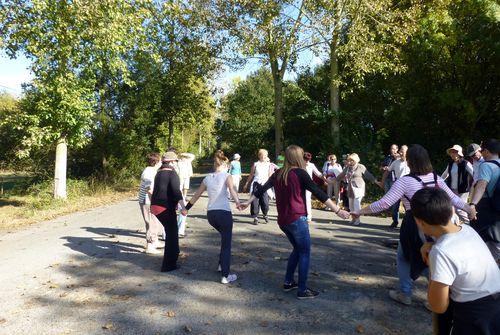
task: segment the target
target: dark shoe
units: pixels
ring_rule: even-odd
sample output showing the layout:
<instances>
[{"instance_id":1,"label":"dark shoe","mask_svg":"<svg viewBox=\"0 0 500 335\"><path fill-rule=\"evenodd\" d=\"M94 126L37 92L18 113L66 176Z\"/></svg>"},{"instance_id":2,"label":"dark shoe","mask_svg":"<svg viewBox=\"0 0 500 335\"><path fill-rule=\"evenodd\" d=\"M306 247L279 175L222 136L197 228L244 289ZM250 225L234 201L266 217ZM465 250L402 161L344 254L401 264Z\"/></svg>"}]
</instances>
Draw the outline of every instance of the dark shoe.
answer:
<instances>
[{"instance_id":1,"label":"dark shoe","mask_svg":"<svg viewBox=\"0 0 500 335\"><path fill-rule=\"evenodd\" d=\"M399 223L397 222L393 222L390 226L390 228L394 229L397 228L397 227Z\"/></svg>"},{"instance_id":2,"label":"dark shoe","mask_svg":"<svg viewBox=\"0 0 500 335\"><path fill-rule=\"evenodd\" d=\"M288 284L283 284L283 289L286 293L287 292L298 288L298 284L294 281L292 283Z\"/></svg>"},{"instance_id":3,"label":"dark shoe","mask_svg":"<svg viewBox=\"0 0 500 335\"><path fill-rule=\"evenodd\" d=\"M262 223L267 224L269 223L269 219L268 216L264 216L264 222Z\"/></svg>"},{"instance_id":4,"label":"dark shoe","mask_svg":"<svg viewBox=\"0 0 500 335\"><path fill-rule=\"evenodd\" d=\"M297 294L297 298L301 300L306 299L312 299L319 295L319 292L309 289L307 289L303 292L298 292Z\"/></svg>"},{"instance_id":5,"label":"dark shoe","mask_svg":"<svg viewBox=\"0 0 500 335\"><path fill-rule=\"evenodd\" d=\"M254 218L253 221L252 225L253 224L254 225L258 225L259 221L258 218Z\"/></svg>"},{"instance_id":6,"label":"dark shoe","mask_svg":"<svg viewBox=\"0 0 500 335\"><path fill-rule=\"evenodd\" d=\"M174 271L180 269L180 265L176 265L176 266L163 269L165 268L163 268L162 267L161 272L169 272Z\"/></svg>"}]
</instances>

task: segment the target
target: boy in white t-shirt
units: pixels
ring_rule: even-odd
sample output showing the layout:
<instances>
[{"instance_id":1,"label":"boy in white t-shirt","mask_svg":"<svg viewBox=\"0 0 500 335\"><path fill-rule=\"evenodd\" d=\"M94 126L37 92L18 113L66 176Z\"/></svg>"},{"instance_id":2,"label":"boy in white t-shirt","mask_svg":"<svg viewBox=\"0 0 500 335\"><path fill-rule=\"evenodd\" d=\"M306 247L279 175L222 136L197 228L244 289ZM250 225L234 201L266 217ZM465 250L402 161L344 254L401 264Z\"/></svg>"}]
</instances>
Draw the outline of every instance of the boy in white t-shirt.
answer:
<instances>
[{"instance_id":1,"label":"boy in white t-shirt","mask_svg":"<svg viewBox=\"0 0 500 335\"><path fill-rule=\"evenodd\" d=\"M500 270L484 242L474 230L467 225L456 225L451 222L453 211L451 201L446 192L438 188L425 188L416 192L412 198L411 203L412 212L419 227L426 235L431 236L435 239L434 244L426 243L422 248L422 256L425 262L429 264L430 276L428 291L428 302L433 312L443 315L436 318L440 334L464 335L485 334L500 334Z\"/></svg>"}]
</instances>

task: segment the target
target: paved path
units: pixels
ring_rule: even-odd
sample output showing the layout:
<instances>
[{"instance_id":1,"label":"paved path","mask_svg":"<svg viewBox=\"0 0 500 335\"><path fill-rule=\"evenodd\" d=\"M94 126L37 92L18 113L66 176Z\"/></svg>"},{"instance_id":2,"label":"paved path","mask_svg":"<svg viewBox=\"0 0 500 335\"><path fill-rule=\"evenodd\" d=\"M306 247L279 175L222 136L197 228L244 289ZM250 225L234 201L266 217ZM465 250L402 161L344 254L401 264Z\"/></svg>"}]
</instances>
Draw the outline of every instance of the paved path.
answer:
<instances>
[{"instance_id":1,"label":"paved path","mask_svg":"<svg viewBox=\"0 0 500 335\"><path fill-rule=\"evenodd\" d=\"M131 200L70 215L32 226L20 231L0 234L0 334L268 334L431 334L431 315L423 307L425 280L419 279L413 306L407 307L391 302L386 291L397 284L395 265L395 250L383 246L384 239L397 237L397 233L388 230L389 220L364 217L361 227L354 227L345 221L334 220L331 212L314 210L315 222L311 225L312 255L309 285L322 293L316 300L297 301L293 292L282 292L281 287L290 246L277 226L274 205L271 210L271 224L253 226L247 213L235 212L234 219L232 270L238 274L239 280L233 285L221 285L216 271L220 237L208 224L205 218L206 197L191 210L187 238L181 240L181 269L169 274L159 272L162 256L143 254L144 232L137 201Z\"/></svg>"}]
</instances>

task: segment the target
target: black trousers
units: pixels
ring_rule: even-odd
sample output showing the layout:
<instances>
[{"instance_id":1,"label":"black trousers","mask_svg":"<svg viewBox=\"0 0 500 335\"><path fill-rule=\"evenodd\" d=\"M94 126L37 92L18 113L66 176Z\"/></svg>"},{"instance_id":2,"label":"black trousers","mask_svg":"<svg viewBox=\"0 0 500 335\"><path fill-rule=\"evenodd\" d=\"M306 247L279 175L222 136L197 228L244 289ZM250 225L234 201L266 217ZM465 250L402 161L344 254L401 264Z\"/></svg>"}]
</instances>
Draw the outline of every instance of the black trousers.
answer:
<instances>
[{"instance_id":1,"label":"black trousers","mask_svg":"<svg viewBox=\"0 0 500 335\"><path fill-rule=\"evenodd\" d=\"M177 216L175 210L167 209L167 210L158 215L157 217L165 229L166 237L165 243L164 256L161 271L164 272L175 270L177 267L177 263L179 252L179 242L178 235Z\"/></svg>"},{"instance_id":2,"label":"black trousers","mask_svg":"<svg viewBox=\"0 0 500 335\"><path fill-rule=\"evenodd\" d=\"M491 335L500 334L500 294L496 294L468 302L455 302L451 300L447 311L443 314L437 315L438 327L438 335Z\"/></svg>"},{"instance_id":3,"label":"black trousers","mask_svg":"<svg viewBox=\"0 0 500 335\"><path fill-rule=\"evenodd\" d=\"M251 216L255 218L256 217L258 216L259 212L259 207L264 215L265 216L267 216L269 209L269 195L265 191L260 198L256 198L252 201L251 206ZM254 182L253 185L253 190L255 190L262 186L256 182Z\"/></svg>"}]
</instances>

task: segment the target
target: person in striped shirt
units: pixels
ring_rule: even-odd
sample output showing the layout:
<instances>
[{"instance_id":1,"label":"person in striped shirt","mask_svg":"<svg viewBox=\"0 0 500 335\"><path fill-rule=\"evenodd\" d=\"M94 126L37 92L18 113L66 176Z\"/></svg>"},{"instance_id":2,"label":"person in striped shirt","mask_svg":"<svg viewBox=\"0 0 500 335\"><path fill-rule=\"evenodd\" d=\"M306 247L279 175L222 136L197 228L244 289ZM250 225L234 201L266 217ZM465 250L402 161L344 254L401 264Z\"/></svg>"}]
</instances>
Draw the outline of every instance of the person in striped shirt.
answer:
<instances>
[{"instance_id":1,"label":"person in striped shirt","mask_svg":"<svg viewBox=\"0 0 500 335\"><path fill-rule=\"evenodd\" d=\"M397 251L397 269L399 280L399 290L392 290L388 293L392 299L397 301L406 305L410 305L413 285L413 281L417 279L427 268L421 256L420 249L426 240L426 236L418 229L411 211L410 200L417 191L425 187L436 187L445 191L450 198L454 207L461 209L467 212L471 218L475 218L475 210L467 204L449 188L441 177L437 176L433 169L427 150L423 147L417 144L412 146L407 153L407 161L410 168L410 174L402 177L396 181L385 195L379 200L365 207L358 211L351 212L351 216L353 217L385 211L398 201L402 200L406 212L401 227L400 232L399 243Z\"/></svg>"}]
</instances>

